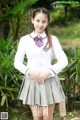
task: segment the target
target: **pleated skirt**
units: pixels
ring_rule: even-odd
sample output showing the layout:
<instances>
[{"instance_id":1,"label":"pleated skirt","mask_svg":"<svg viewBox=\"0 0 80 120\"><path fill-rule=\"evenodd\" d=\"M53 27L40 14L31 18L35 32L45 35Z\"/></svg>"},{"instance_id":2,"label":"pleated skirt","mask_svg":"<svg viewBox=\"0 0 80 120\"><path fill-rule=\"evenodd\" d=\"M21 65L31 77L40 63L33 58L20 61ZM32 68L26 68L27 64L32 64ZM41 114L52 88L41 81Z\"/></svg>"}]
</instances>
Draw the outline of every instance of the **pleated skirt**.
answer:
<instances>
[{"instance_id":1,"label":"pleated skirt","mask_svg":"<svg viewBox=\"0 0 80 120\"><path fill-rule=\"evenodd\" d=\"M27 78L27 76L22 82L21 87L18 95L18 99L22 100L23 104L34 105L46 106L50 104L52 104L59 103L65 99L65 96L63 91L62 86L60 82L60 80L58 76L54 76L56 77L47 78L44 82L43 84L40 84L36 82L31 78Z\"/></svg>"}]
</instances>

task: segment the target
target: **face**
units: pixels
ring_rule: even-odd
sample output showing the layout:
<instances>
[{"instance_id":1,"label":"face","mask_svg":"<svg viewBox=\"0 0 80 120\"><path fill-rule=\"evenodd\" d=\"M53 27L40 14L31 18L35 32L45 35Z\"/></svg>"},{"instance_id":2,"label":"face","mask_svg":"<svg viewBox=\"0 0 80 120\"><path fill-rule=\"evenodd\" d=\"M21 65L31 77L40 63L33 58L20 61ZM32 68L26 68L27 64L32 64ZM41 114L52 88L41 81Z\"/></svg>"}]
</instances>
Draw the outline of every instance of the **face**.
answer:
<instances>
[{"instance_id":1,"label":"face","mask_svg":"<svg viewBox=\"0 0 80 120\"><path fill-rule=\"evenodd\" d=\"M40 34L44 32L48 24L48 18L46 14L42 13L37 13L35 17L34 18L33 20L32 18L32 23L34 26L35 32L36 34Z\"/></svg>"}]
</instances>

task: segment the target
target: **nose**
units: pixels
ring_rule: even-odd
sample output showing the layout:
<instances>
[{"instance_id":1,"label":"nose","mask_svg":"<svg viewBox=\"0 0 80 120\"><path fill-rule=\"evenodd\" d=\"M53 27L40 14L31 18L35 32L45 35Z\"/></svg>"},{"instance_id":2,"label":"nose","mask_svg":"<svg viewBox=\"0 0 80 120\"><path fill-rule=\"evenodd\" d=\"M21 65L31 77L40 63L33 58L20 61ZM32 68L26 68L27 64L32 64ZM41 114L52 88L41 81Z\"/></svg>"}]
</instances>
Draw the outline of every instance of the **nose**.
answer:
<instances>
[{"instance_id":1,"label":"nose","mask_svg":"<svg viewBox=\"0 0 80 120\"><path fill-rule=\"evenodd\" d=\"M39 26L42 26L42 22L39 22Z\"/></svg>"}]
</instances>

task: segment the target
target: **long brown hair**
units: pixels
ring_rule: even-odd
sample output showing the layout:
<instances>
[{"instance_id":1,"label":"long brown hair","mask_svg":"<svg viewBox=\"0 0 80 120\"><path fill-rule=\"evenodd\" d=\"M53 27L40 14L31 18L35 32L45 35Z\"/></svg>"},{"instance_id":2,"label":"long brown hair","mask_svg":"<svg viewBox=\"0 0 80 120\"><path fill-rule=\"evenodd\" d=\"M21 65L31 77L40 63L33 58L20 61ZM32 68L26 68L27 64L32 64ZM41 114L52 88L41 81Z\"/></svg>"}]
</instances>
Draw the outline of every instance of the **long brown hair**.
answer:
<instances>
[{"instance_id":1,"label":"long brown hair","mask_svg":"<svg viewBox=\"0 0 80 120\"><path fill-rule=\"evenodd\" d=\"M37 13L43 13L47 15L48 21L49 23L50 19L50 15L48 10L44 8L40 7L42 8L37 8L33 13L32 18L34 19ZM48 25L45 30L45 33L46 31L48 41L45 47L48 45L47 51L50 47L51 49L52 44L51 40L51 36L48 31ZM33 25L33 29L34 31L34 27Z\"/></svg>"}]
</instances>

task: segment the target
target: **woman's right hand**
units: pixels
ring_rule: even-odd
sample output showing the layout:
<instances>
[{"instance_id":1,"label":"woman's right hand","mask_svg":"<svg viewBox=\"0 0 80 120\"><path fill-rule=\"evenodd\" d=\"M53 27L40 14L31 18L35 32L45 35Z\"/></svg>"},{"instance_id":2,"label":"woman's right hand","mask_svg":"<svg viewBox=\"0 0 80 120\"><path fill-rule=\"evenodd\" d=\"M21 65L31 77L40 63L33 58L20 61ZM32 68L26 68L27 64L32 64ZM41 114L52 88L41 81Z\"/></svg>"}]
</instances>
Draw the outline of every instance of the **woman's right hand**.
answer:
<instances>
[{"instance_id":1,"label":"woman's right hand","mask_svg":"<svg viewBox=\"0 0 80 120\"><path fill-rule=\"evenodd\" d=\"M39 83L44 83L44 81L40 74L41 73L36 72L38 71L30 70L29 73L29 77L30 75L33 79L34 80Z\"/></svg>"}]
</instances>

